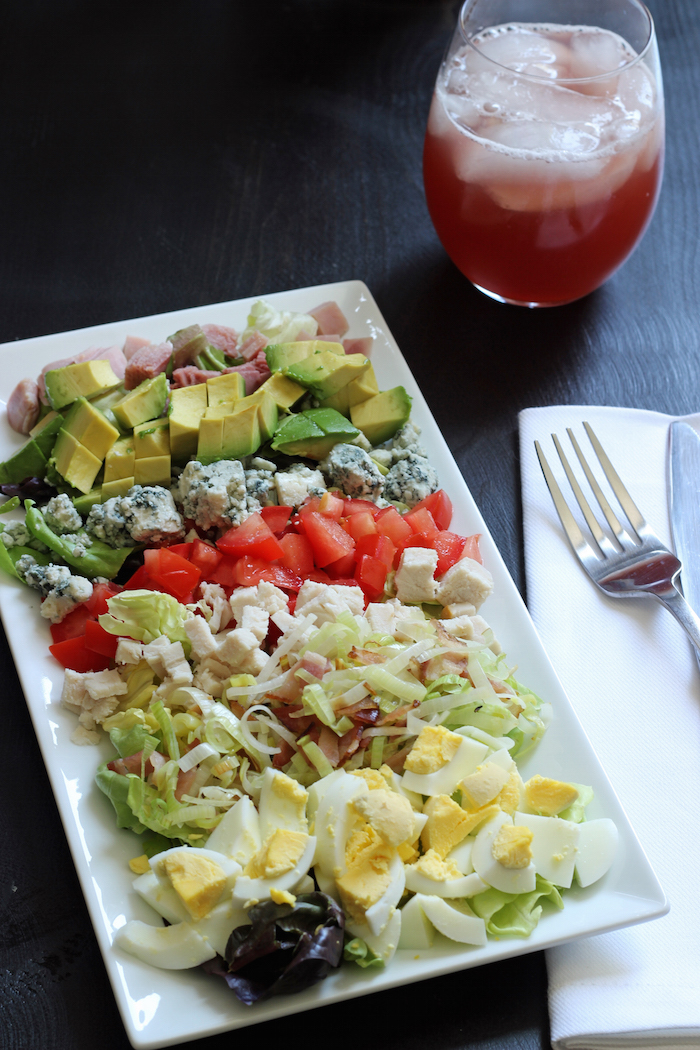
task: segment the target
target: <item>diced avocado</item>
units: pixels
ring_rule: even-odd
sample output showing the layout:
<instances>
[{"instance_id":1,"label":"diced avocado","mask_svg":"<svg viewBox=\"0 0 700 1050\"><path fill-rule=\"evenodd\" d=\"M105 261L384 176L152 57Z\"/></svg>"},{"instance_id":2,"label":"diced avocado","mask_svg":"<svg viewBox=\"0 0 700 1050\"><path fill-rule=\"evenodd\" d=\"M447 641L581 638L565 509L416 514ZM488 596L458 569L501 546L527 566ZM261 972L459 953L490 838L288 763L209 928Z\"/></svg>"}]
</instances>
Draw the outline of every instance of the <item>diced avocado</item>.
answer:
<instances>
[{"instance_id":1,"label":"diced avocado","mask_svg":"<svg viewBox=\"0 0 700 1050\"><path fill-rule=\"evenodd\" d=\"M105 501L105 497L103 493L104 486L99 488L99 486L91 489L88 493L79 495L72 500L74 507L82 517L87 517L91 508L95 505Z\"/></svg>"},{"instance_id":2,"label":"diced avocado","mask_svg":"<svg viewBox=\"0 0 700 1050\"><path fill-rule=\"evenodd\" d=\"M52 452L58 434L63 424L63 414L51 412L50 414L52 418L44 417L48 420L45 424L34 436L37 445L48 460Z\"/></svg>"},{"instance_id":3,"label":"diced avocado","mask_svg":"<svg viewBox=\"0 0 700 1050\"><path fill-rule=\"evenodd\" d=\"M72 405L65 417L64 429L91 451L93 455L102 461L119 436L119 431L109 423L103 414L83 397L79 397Z\"/></svg>"},{"instance_id":4,"label":"diced avocado","mask_svg":"<svg viewBox=\"0 0 700 1050\"><path fill-rule=\"evenodd\" d=\"M200 419L196 456L197 460L206 464L222 458L223 420L222 416L205 418Z\"/></svg>"},{"instance_id":5,"label":"diced avocado","mask_svg":"<svg viewBox=\"0 0 700 1050\"><path fill-rule=\"evenodd\" d=\"M93 486L95 480L102 466L102 460L94 455L71 434L63 427L59 433L54 449L54 457L56 470L65 480L70 485L84 493L88 493Z\"/></svg>"},{"instance_id":6,"label":"diced avocado","mask_svg":"<svg viewBox=\"0 0 700 1050\"><path fill-rule=\"evenodd\" d=\"M124 427L114 415L112 411L112 406L122 399L125 393L123 385L121 383L119 387L104 394L90 399L90 403L96 408L104 414L107 419L111 424L119 429L122 434L129 431L130 427Z\"/></svg>"},{"instance_id":7,"label":"diced avocado","mask_svg":"<svg viewBox=\"0 0 700 1050\"><path fill-rule=\"evenodd\" d=\"M133 431L133 447L136 460L158 456L170 456L170 430L168 417L142 423L136 426Z\"/></svg>"},{"instance_id":8,"label":"diced avocado","mask_svg":"<svg viewBox=\"0 0 700 1050\"><path fill-rule=\"evenodd\" d=\"M349 418L350 409L348 389L351 384L347 384L330 397L320 401L319 407L326 408L331 408Z\"/></svg>"},{"instance_id":9,"label":"diced avocado","mask_svg":"<svg viewBox=\"0 0 700 1050\"><path fill-rule=\"evenodd\" d=\"M32 438L36 438L39 433L47 426L59 419L59 429L62 424L63 416L54 410L49 410L46 414L42 416L33 428L29 432L29 436Z\"/></svg>"},{"instance_id":10,"label":"diced avocado","mask_svg":"<svg viewBox=\"0 0 700 1050\"><path fill-rule=\"evenodd\" d=\"M260 423L259 403L254 403L228 416L223 420L222 451L223 458L230 459L237 459L255 453L262 443Z\"/></svg>"},{"instance_id":11,"label":"diced avocado","mask_svg":"<svg viewBox=\"0 0 700 1050\"><path fill-rule=\"evenodd\" d=\"M266 359L271 372L275 373L284 370L287 366L305 359L310 356L323 351L331 352L339 356L344 356L345 352L341 343L318 340L301 341L267 345L265 349Z\"/></svg>"},{"instance_id":12,"label":"diced avocado","mask_svg":"<svg viewBox=\"0 0 700 1050\"><path fill-rule=\"evenodd\" d=\"M169 454L143 458L136 458L134 466L134 483L139 485L148 486L152 485L169 487L171 483L171 458Z\"/></svg>"},{"instance_id":13,"label":"diced avocado","mask_svg":"<svg viewBox=\"0 0 700 1050\"><path fill-rule=\"evenodd\" d=\"M368 367L358 378L353 380L330 397L320 402L320 407L328 407L336 410L349 418L351 407L365 400L379 392L379 388L371 362Z\"/></svg>"},{"instance_id":14,"label":"diced avocado","mask_svg":"<svg viewBox=\"0 0 700 1050\"><path fill-rule=\"evenodd\" d=\"M114 497L126 495L130 489L136 483L133 475L104 482L101 488L101 502L105 502L109 499ZM73 500L77 510L77 500Z\"/></svg>"},{"instance_id":15,"label":"diced avocado","mask_svg":"<svg viewBox=\"0 0 700 1050\"><path fill-rule=\"evenodd\" d=\"M92 360L65 366L61 368L48 371L45 376L46 392L52 408L59 409L71 403L80 397L90 397L104 393L120 383L107 360Z\"/></svg>"},{"instance_id":16,"label":"diced avocado","mask_svg":"<svg viewBox=\"0 0 700 1050\"><path fill-rule=\"evenodd\" d=\"M18 484L30 477L44 478L46 472L47 458L35 440L31 440L0 465L0 484Z\"/></svg>"},{"instance_id":17,"label":"diced avocado","mask_svg":"<svg viewBox=\"0 0 700 1050\"><path fill-rule=\"evenodd\" d=\"M351 441L358 436L359 431L339 412L328 408L318 408L287 417L277 429L272 444L272 448L290 455L297 455L317 460L323 459L337 443Z\"/></svg>"},{"instance_id":18,"label":"diced avocado","mask_svg":"<svg viewBox=\"0 0 700 1050\"><path fill-rule=\"evenodd\" d=\"M280 373L275 371L262 385L256 392L264 390L272 395L278 407L283 410L288 410L306 393L306 389Z\"/></svg>"},{"instance_id":19,"label":"diced avocado","mask_svg":"<svg viewBox=\"0 0 700 1050\"><path fill-rule=\"evenodd\" d=\"M104 470L104 484L109 483L133 476L134 470L135 453L133 436L130 435L117 440L105 457Z\"/></svg>"},{"instance_id":20,"label":"diced avocado","mask_svg":"<svg viewBox=\"0 0 700 1050\"><path fill-rule=\"evenodd\" d=\"M209 378L206 383L206 387L209 407L225 402L234 402L245 397L245 380L241 373L232 372Z\"/></svg>"},{"instance_id":21,"label":"diced avocado","mask_svg":"<svg viewBox=\"0 0 700 1050\"><path fill-rule=\"evenodd\" d=\"M200 421L207 407L207 384L198 384L191 386L171 390L170 414L169 418L171 455L174 462L183 463L197 452Z\"/></svg>"},{"instance_id":22,"label":"diced avocado","mask_svg":"<svg viewBox=\"0 0 700 1050\"><path fill-rule=\"evenodd\" d=\"M284 375L305 387L317 398L321 401L330 397L359 376L369 368L370 362L363 354L355 354L340 356L327 351L322 351L284 369Z\"/></svg>"},{"instance_id":23,"label":"diced avocado","mask_svg":"<svg viewBox=\"0 0 700 1050\"><path fill-rule=\"evenodd\" d=\"M409 419L411 407L411 399L402 385L381 392L351 408L351 419L353 424L358 427L372 445L378 445L390 439Z\"/></svg>"},{"instance_id":24,"label":"diced avocado","mask_svg":"<svg viewBox=\"0 0 700 1050\"><path fill-rule=\"evenodd\" d=\"M234 415L244 411L251 405L256 405L258 409L261 442L270 440L275 432L278 424L279 415L277 403L269 392L260 388L252 394L242 399L234 405Z\"/></svg>"},{"instance_id":25,"label":"diced avocado","mask_svg":"<svg viewBox=\"0 0 700 1050\"><path fill-rule=\"evenodd\" d=\"M132 429L140 423L158 418L163 412L169 392L168 383L164 372L146 380L124 396L112 407L112 411L120 425L128 429Z\"/></svg>"}]
</instances>

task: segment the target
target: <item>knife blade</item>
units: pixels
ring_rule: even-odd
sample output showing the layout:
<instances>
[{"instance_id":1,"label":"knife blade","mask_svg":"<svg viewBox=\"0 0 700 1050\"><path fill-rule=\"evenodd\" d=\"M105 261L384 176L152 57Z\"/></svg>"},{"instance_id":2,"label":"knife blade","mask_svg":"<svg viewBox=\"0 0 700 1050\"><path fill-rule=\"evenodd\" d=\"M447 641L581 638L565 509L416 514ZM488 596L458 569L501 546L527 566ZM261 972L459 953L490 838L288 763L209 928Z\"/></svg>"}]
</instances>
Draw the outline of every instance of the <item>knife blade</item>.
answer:
<instances>
[{"instance_id":1,"label":"knife blade","mask_svg":"<svg viewBox=\"0 0 700 1050\"><path fill-rule=\"evenodd\" d=\"M689 424L682 421L675 421L670 425L669 444L670 468L669 473L669 500L672 534L675 551L682 563L680 580L684 596L690 605L696 612L700 611L700 436ZM696 655L700 665L700 650L696 650Z\"/></svg>"}]
</instances>

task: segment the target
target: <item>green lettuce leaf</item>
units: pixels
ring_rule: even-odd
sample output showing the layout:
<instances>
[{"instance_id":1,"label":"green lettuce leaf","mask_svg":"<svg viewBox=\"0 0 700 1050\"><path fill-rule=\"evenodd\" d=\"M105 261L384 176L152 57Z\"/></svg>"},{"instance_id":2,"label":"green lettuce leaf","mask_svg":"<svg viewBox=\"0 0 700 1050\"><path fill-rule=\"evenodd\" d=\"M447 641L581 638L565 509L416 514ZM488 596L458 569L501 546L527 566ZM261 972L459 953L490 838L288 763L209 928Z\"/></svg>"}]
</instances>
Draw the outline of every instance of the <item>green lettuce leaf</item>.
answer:
<instances>
[{"instance_id":1,"label":"green lettuce leaf","mask_svg":"<svg viewBox=\"0 0 700 1050\"><path fill-rule=\"evenodd\" d=\"M190 650L190 643L184 628L184 622L193 615L172 596L164 593L140 589L124 591L110 598L107 603L109 612L99 616L99 623L108 633L128 637L148 643L163 635L167 636L171 642L180 641L187 654Z\"/></svg>"},{"instance_id":2,"label":"green lettuce leaf","mask_svg":"<svg viewBox=\"0 0 700 1050\"><path fill-rule=\"evenodd\" d=\"M537 925L543 910L541 901L548 900L558 909L563 909L562 897L556 886L537 874L535 891L521 894L510 894L491 888L471 898L469 902L474 912L484 920L488 932L495 936L510 936L529 937Z\"/></svg>"}]
</instances>

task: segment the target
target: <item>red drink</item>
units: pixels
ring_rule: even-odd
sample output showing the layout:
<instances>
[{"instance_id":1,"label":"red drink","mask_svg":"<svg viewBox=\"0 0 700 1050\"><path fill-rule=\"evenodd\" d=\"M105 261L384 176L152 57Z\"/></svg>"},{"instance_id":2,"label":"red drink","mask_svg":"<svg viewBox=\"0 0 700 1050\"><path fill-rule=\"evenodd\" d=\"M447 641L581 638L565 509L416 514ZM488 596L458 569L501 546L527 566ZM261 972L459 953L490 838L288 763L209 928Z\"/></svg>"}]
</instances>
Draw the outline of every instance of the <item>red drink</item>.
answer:
<instances>
[{"instance_id":1,"label":"red drink","mask_svg":"<svg viewBox=\"0 0 700 1050\"><path fill-rule=\"evenodd\" d=\"M659 73L637 58L620 36L597 28L508 24L485 31L450 57L439 75L428 124L424 154L424 182L430 214L441 241L456 265L474 284L496 298L523 304L553 305L574 300L597 288L624 262L642 236L654 210L663 168L663 108Z\"/></svg>"}]
</instances>

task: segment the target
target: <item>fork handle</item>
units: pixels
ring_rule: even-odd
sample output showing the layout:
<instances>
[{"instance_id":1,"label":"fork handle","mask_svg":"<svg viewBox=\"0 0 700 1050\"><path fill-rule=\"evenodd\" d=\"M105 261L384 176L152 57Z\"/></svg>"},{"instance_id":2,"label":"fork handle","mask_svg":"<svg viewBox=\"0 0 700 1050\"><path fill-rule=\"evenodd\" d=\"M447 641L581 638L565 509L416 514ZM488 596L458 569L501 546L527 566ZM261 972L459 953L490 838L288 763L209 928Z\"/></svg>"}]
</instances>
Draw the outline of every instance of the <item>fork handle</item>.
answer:
<instances>
[{"instance_id":1,"label":"fork handle","mask_svg":"<svg viewBox=\"0 0 700 1050\"><path fill-rule=\"evenodd\" d=\"M679 590L674 585L670 587L651 591L672 614L684 629L698 652L698 657L700 661L700 619Z\"/></svg>"}]
</instances>

